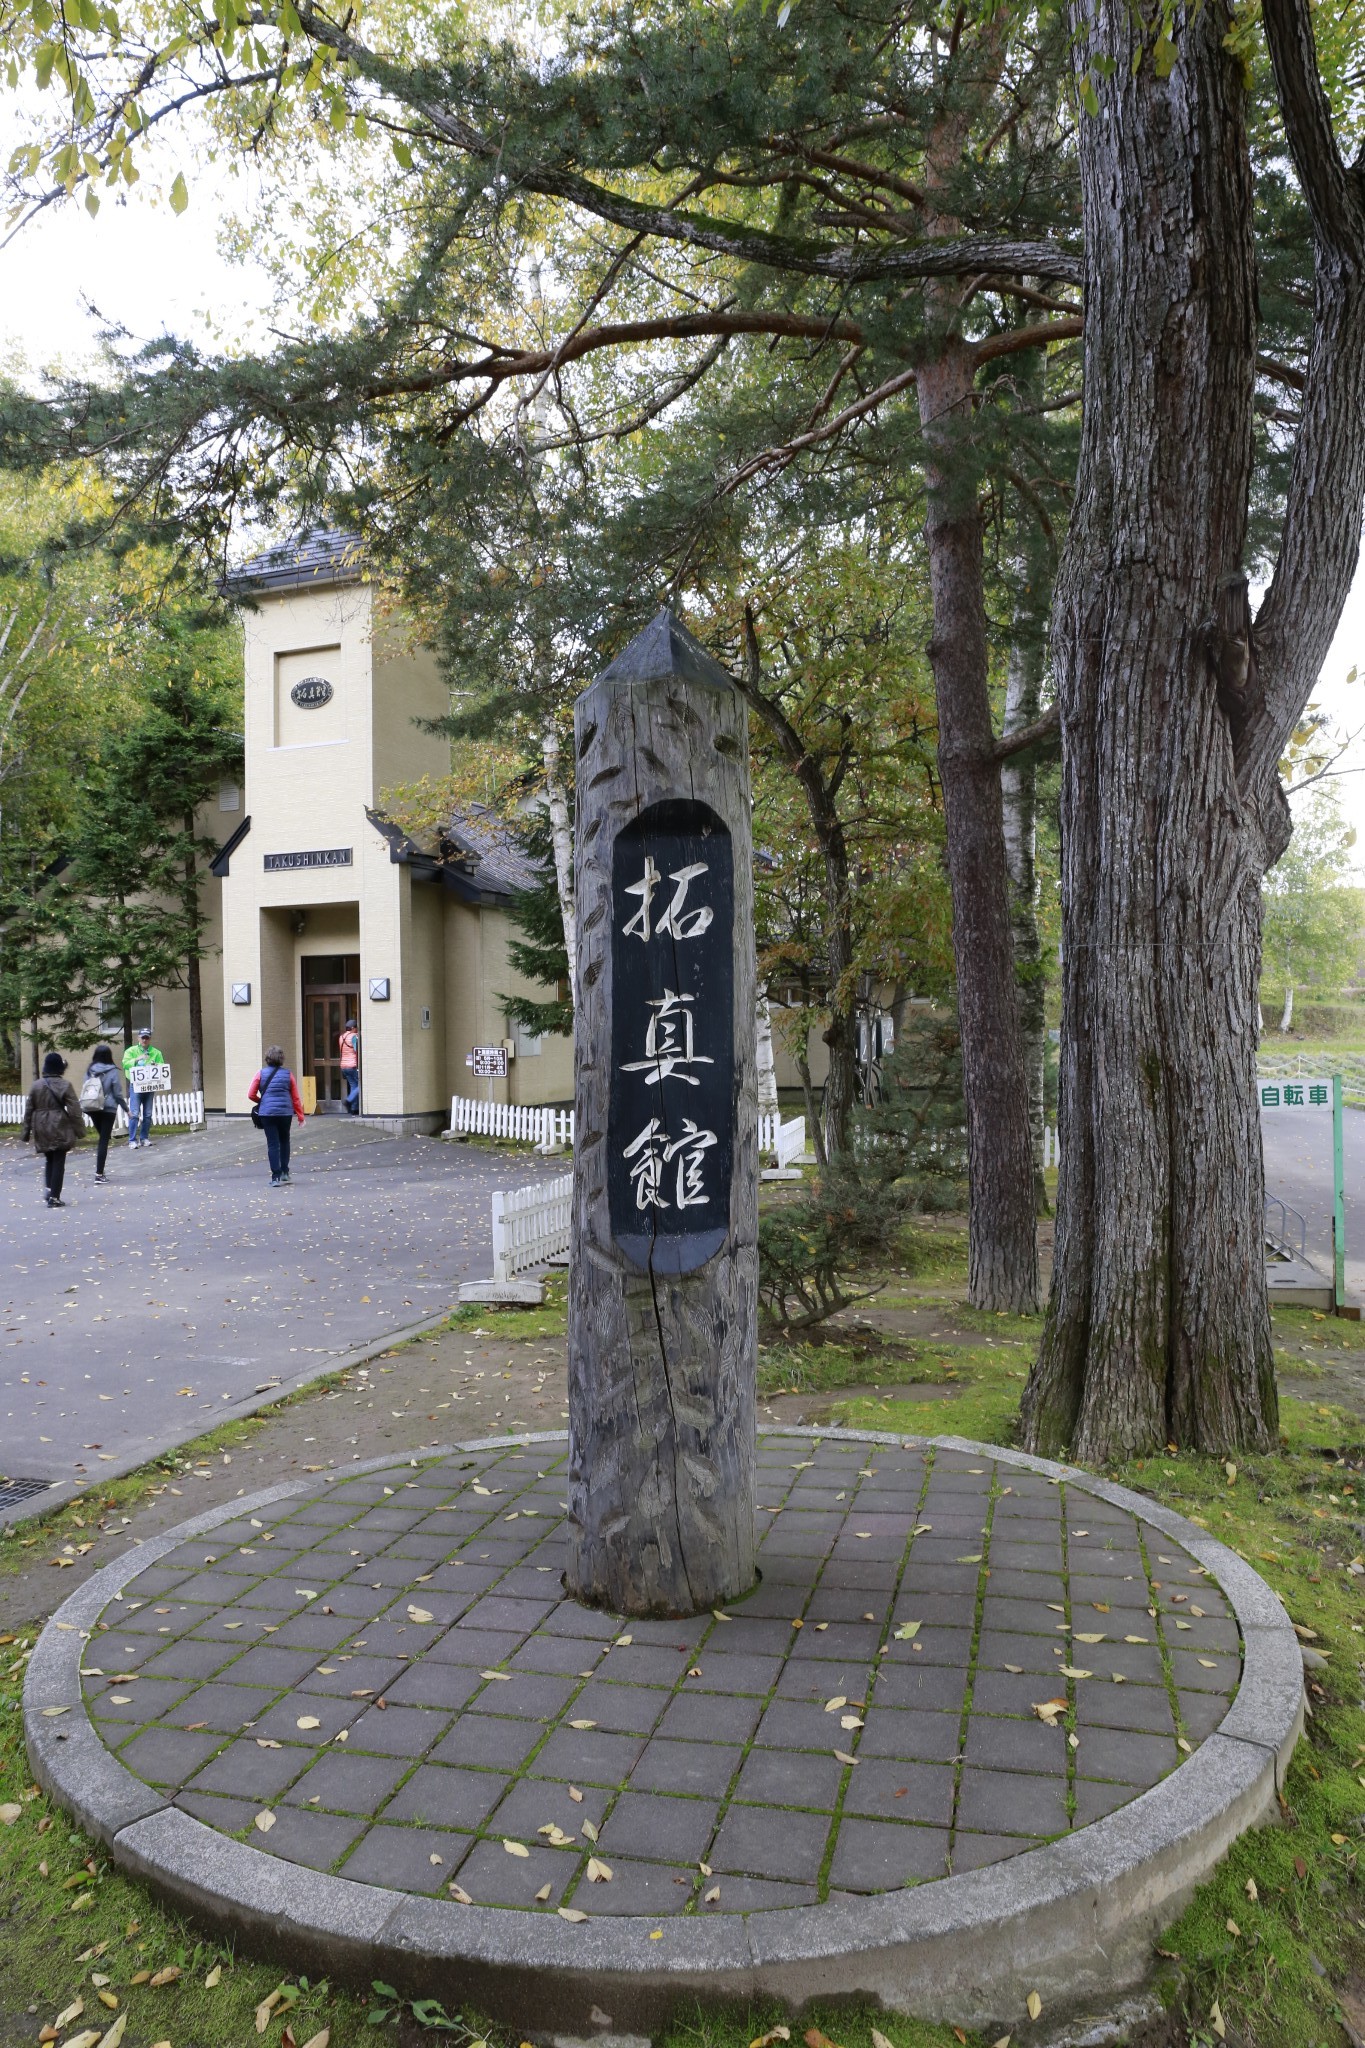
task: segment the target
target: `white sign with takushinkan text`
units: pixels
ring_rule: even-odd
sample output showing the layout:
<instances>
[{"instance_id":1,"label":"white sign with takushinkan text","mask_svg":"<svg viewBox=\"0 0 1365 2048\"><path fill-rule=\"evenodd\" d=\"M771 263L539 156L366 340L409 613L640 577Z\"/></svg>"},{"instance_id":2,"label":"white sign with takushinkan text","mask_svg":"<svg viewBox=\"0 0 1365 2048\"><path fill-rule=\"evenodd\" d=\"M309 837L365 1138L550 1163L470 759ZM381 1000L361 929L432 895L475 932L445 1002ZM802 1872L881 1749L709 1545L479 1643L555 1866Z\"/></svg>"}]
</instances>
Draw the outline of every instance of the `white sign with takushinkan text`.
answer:
<instances>
[{"instance_id":1,"label":"white sign with takushinkan text","mask_svg":"<svg viewBox=\"0 0 1365 2048\"><path fill-rule=\"evenodd\" d=\"M139 1095L170 1091L172 1087L171 1066L165 1063L135 1064L129 1076L130 1087Z\"/></svg>"}]
</instances>

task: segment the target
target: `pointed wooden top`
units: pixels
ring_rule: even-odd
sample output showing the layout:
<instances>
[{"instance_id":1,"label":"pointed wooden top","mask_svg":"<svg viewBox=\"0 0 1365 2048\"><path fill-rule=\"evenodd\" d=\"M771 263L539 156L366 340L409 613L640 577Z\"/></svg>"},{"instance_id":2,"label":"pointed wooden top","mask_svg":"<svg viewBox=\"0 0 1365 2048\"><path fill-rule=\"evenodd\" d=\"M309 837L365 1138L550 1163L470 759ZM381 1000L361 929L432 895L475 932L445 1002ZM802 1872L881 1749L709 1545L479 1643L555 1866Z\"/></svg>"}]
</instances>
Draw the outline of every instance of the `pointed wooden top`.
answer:
<instances>
[{"instance_id":1,"label":"pointed wooden top","mask_svg":"<svg viewBox=\"0 0 1365 2048\"><path fill-rule=\"evenodd\" d=\"M597 678L599 682L615 684L641 684L674 679L730 691L734 686L731 676L713 659L666 605Z\"/></svg>"}]
</instances>

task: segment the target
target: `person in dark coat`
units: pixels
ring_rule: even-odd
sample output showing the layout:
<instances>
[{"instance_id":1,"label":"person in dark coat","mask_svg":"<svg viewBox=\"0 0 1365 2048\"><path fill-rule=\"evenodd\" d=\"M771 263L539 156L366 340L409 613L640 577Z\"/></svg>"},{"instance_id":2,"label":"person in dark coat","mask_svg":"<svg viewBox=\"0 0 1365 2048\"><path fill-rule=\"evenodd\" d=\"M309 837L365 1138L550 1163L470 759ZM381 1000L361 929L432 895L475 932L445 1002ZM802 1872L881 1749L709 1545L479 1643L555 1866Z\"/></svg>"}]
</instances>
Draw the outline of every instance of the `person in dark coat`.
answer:
<instances>
[{"instance_id":1,"label":"person in dark coat","mask_svg":"<svg viewBox=\"0 0 1365 2048\"><path fill-rule=\"evenodd\" d=\"M68 1151L83 1140L86 1124L75 1089L65 1077L66 1063L55 1050L44 1057L42 1077L31 1085L27 1098L22 1129L23 1140L31 1139L45 1161L45 1196L47 1207L66 1207L61 1194Z\"/></svg>"},{"instance_id":2,"label":"person in dark coat","mask_svg":"<svg viewBox=\"0 0 1365 2048\"><path fill-rule=\"evenodd\" d=\"M95 1178L96 1185L105 1182L107 1157L118 1109L123 1108L127 1112L129 1106L123 1090L120 1069L115 1063L111 1047L103 1042L94 1048L80 1098L86 1114L94 1126L98 1139ZM101 1090L98 1102L91 1102L96 1082Z\"/></svg>"},{"instance_id":3,"label":"person in dark coat","mask_svg":"<svg viewBox=\"0 0 1365 2048\"><path fill-rule=\"evenodd\" d=\"M306 1119L295 1077L285 1065L285 1054L280 1046L270 1046L265 1050L264 1063L252 1081L248 1095L255 1108L255 1117L266 1137L272 1187L289 1185L290 1181L291 1117L296 1116L301 1127Z\"/></svg>"}]
</instances>

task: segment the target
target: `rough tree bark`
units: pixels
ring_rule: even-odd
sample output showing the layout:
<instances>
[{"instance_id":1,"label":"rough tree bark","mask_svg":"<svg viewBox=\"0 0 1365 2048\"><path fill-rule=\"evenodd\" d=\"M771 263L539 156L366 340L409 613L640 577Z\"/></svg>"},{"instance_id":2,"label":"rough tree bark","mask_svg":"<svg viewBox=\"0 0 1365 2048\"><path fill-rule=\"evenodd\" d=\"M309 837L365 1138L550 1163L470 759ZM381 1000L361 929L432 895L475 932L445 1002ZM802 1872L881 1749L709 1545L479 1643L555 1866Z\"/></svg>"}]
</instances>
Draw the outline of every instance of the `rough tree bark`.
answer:
<instances>
[{"instance_id":1,"label":"rough tree bark","mask_svg":"<svg viewBox=\"0 0 1365 2048\"><path fill-rule=\"evenodd\" d=\"M745 658L743 675L736 685L776 738L788 766L802 790L824 869L824 912L822 920L829 985L829 1022L822 1035L828 1050L828 1066L823 1095L823 1143L816 1152L821 1163L848 1150L857 1082L857 1029L851 873L847 839L837 799L852 761L852 744L847 732L831 766L826 767L810 748L788 718L779 701L763 689L762 663L753 611L746 606L744 625Z\"/></svg>"},{"instance_id":2,"label":"rough tree bark","mask_svg":"<svg viewBox=\"0 0 1365 2048\"><path fill-rule=\"evenodd\" d=\"M569 1590L584 1603L631 1615L691 1613L715 1608L754 1584L757 1260L757 1161L752 863L746 705L729 678L665 611L580 698L576 711L576 893L579 921L575 1046L576 1124L569 1324ZM649 921L625 938L615 841L650 807L683 796L706 806L728 827L733 879L731 1014L716 993L697 1002L695 1050L710 1064L733 1032L733 1089L723 1104L667 1075L657 1082L659 1118L713 1118L721 1143L699 1155L698 1183L706 1182L733 1137L728 1209L718 1217L695 1213L724 1231L720 1249L693 1270L671 1271L659 1236L644 1271L626 1255L612 1217L613 1184L619 1201L623 1162L609 1136L624 1073L613 1047L613 1011L620 1005L642 1039L647 1021L645 946L625 954L620 984L612 961L616 945L668 945L669 985L676 995L698 987L695 906L710 906L717 868L694 876L669 940L663 920L681 870L661 874ZM660 1186L666 1203L682 1204L683 1174L670 1161ZM646 1207L641 1186L638 1228L663 1228L659 1213ZM624 908L651 900L636 886ZM639 854L631 874L648 873ZM635 1171L645 1155L632 1146Z\"/></svg>"},{"instance_id":3,"label":"rough tree bark","mask_svg":"<svg viewBox=\"0 0 1365 2048\"><path fill-rule=\"evenodd\" d=\"M1027 1442L1098 1460L1158 1448L1169 1440L1214 1451L1273 1444L1277 1417L1262 1249L1262 1163L1253 1085L1262 874L1286 846L1290 827L1276 765L1322 664L1355 568L1365 481L1365 206L1359 179L1342 167L1318 79L1306 0L1265 0L1263 15L1291 152L1312 219L1317 270L1314 333L1276 575L1252 629L1243 564L1251 464L1256 322L1251 179L1239 63L1225 48L1226 0L1176 9L1174 69L1159 79L1139 16L1122 0L1081 0L1072 15L1086 59L1112 58L1097 116L1079 123L1086 234L1085 400L1078 492L1054 609L1053 656L1064 728L1062 1158L1054 1284L1043 1345L1023 1402Z\"/></svg>"},{"instance_id":4,"label":"rough tree bark","mask_svg":"<svg viewBox=\"0 0 1365 2048\"><path fill-rule=\"evenodd\" d=\"M933 637L930 646L939 722L939 771L942 785L968 1135L970 1300L978 1309L1028 1312L1037 1306L1038 1277L1034 1186L1025 1065L1015 985L1000 778L989 700L982 529L974 466L962 458L973 402L975 366L967 344L950 342L919 371L917 389L926 453L926 537L933 607Z\"/></svg>"},{"instance_id":5,"label":"rough tree bark","mask_svg":"<svg viewBox=\"0 0 1365 2048\"><path fill-rule=\"evenodd\" d=\"M1043 1171L1045 1008L1046 989L1037 916L1036 839L1036 757L1031 749L1005 759L1000 768L1005 856L1010 882L1011 930L1022 1047L1027 1083L1036 1208L1040 1215L1049 1212ZM1028 621L1017 615L1007 671L1003 732L1007 736L1034 723L1039 714L1043 659L1041 644L1027 631Z\"/></svg>"}]
</instances>

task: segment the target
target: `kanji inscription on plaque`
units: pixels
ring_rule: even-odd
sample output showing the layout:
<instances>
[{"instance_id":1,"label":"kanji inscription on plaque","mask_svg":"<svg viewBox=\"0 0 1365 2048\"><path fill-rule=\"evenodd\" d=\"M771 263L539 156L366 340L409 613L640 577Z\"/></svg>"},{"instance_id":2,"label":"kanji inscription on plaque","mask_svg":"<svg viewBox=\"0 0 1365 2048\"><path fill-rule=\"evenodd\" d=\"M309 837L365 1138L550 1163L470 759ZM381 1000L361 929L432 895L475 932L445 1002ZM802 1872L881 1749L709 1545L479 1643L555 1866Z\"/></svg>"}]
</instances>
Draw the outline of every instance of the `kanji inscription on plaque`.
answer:
<instances>
[{"instance_id":1,"label":"kanji inscription on plaque","mask_svg":"<svg viewBox=\"0 0 1365 2048\"><path fill-rule=\"evenodd\" d=\"M734 877L731 836L723 821L704 803L677 798L649 806L618 833L613 850L613 997L608 1190L612 1237L631 1264L641 1269L677 1274L695 1270L720 1251L728 1232L734 1125L733 962Z\"/></svg>"}]
</instances>

